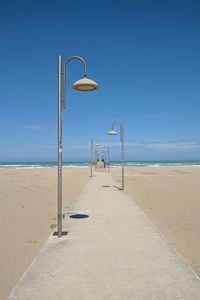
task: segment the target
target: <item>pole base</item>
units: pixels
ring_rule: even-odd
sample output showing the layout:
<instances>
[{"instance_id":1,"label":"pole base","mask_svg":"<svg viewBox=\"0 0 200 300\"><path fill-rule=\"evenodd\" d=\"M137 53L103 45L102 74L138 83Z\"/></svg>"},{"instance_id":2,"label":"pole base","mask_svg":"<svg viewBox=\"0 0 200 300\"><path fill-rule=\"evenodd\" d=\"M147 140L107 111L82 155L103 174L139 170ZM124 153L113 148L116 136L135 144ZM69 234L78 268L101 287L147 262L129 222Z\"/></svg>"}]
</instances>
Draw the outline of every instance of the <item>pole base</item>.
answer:
<instances>
[{"instance_id":1,"label":"pole base","mask_svg":"<svg viewBox=\"0 0 200 300\"><path fill-rule=\"evenodd\" d=\"M66 231L62 231L62 236L64 236L68 235L68 232ZM51 235L55 236L58 236L58 231L56 231Z\"/></svg>"}]
</instances>

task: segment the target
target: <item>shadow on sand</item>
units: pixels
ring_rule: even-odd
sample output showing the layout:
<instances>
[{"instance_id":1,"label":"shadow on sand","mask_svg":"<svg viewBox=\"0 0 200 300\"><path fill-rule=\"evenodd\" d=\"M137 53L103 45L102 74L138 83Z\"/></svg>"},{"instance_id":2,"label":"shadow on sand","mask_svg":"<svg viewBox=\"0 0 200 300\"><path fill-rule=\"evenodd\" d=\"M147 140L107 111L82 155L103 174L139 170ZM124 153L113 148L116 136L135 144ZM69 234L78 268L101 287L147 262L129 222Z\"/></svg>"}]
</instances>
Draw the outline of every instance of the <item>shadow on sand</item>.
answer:
<instances>
[{"instance_id":1,"label":"shadow on sand","mask_svg":"<svg viewBox=\"0 0 200 300\"><path fill-rule=\"evenodd\" d=\"M121 190L123 189L117 186L112 186L119 190Z\"/></svg>"},{"instance_id":2,"label":"shadow on sand","mask_svg":"<svg viewBox=\"0 0 200 300\"><path fill-rule=\"evenodd\" d=\"M90 216L86 214L74 214L69 216L69 217L73 219L80 219L87 218Z\"/></svg>"}]
</instances>

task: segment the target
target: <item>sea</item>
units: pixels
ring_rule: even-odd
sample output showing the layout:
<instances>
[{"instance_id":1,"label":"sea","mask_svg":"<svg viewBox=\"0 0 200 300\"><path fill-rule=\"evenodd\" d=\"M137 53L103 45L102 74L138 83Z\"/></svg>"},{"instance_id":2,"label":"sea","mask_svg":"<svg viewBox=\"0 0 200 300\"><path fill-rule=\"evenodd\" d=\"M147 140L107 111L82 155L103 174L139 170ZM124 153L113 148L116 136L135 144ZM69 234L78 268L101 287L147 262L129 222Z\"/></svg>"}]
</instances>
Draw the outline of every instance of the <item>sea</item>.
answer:
<instances>
[{"instance_id":1,"label":"sea","mask_svg":"<svg viewBox=\"0 0 200 300\"><path fill-rule=\"evenodd\" d=\"M200 167L200 160L190 160L192 161L186 160L181 160L183 161L177 160L178 161L172 160L174 161L125 161L125 166L130 167ZM32 169L53 168L57 168L57 162L3 162L1 163L0 164L0 169ZM90 162L88 161L64 161L63 164L63 168L89 168L90 166ZM121 166L121 161L113 161L109 163L112 168Z\"/></svg>"}]
</instances>

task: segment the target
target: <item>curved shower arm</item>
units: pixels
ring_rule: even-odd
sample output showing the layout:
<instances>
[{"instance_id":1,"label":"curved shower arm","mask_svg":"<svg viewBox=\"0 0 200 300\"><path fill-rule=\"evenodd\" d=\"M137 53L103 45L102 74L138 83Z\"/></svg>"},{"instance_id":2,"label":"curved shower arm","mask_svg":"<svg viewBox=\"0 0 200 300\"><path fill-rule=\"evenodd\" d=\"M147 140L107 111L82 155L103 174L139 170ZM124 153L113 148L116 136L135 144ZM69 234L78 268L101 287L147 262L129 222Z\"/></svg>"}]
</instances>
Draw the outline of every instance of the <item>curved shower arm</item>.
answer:
<instances>
[{"instance_id":1,"label":"curved shower arm","mask_svg":"<svg viewBox=\"0 0 200 300\"><path fill-rule=\"evenodd\" d=\"M119 124L120 128L120 140L122 143L123 137L123 125L124 125L123 121L116 121L112 122L112 130L114 130L114 126L115 124Z\"/></svg>"},{"instance_id":2,"label":"curved shower arm","mask_svg":"<svg viewBox=\"0 0 200 300\"><path fill-rule=\"evenodd\" d=\"M70 62L72 60L76 59L82 62L84 69L84 77L87 77L87 68L86 63L81 57L77 56L72 56L68 58L64 63L64 70L62 74L65 75L63 77L64 82L63 87L64 85L63 91L63 95L64 93L62 101L63 103L63 107L65 110L66 106L66 88L67 90L66 85L67 85L66 80L66 67L69 61Z\"/></svg>"}]
</instances>

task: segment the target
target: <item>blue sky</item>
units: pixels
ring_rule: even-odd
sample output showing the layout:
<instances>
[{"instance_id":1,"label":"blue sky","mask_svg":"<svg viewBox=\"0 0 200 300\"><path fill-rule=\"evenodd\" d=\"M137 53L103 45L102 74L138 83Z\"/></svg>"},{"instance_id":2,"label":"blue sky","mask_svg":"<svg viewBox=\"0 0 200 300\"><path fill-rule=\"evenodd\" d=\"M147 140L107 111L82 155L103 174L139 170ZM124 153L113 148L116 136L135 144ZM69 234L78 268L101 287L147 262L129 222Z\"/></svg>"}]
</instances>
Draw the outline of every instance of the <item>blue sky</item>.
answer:
<instances>
[{"instance_id":1,"label":"blue sky","mask_svg":"<svg viewBox=\"0 0 200 300\"><path fill-rule=\"evenodd\" d=\"M106 135L113 120L125 120L125 155L128 160L200 159L200 120L199 116L200 106L200 41L199 37L200 27L200 2L183 0L163 1L103 1L54 1L20 0L18 1L0 1L0 36L1 40L0 55L0 136L1 140L0 161L55 161L57 157L57 58L59 54L65 59L72 55L79 55L87 61L88 77L96 80L102 86L97 92L83 93L72 91L71 87L72 83L82 77L82 65L75 60L68 65L67 108L63 113L63 160L88 159L90 155L90 138L94 138L103 145L111 144L111 157L115 159L120 158L120 148L119 137L110 137Z\"/></svg>"}]
</instances>

